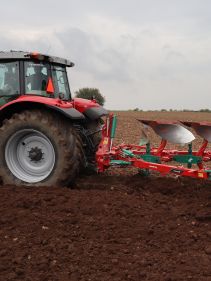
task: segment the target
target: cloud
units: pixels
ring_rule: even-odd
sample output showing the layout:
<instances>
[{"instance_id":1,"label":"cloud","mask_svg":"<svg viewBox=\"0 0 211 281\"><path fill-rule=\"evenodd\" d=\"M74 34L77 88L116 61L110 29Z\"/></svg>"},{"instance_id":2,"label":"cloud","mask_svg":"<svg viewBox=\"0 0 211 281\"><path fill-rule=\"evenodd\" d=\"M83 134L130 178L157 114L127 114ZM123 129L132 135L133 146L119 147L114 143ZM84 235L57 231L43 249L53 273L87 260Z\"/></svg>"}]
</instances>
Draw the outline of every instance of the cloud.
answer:
<instances>
[{"instance_id":1,"label":"cloud","mask_svg":"<svg viewBox=\"0 0 211 281\"><path fill-rule=\"evenodd\" d=\"M128 58L120 51L115 49L113 46L107 47L104 45L103 38L97 34L86 32L80 29L76 28L69 28L68 30L57 32L56 35L57 38L60 42L64 49L68 50L69 54L73 57L76 64L81 71L91 73L96 79L103 80L113 80L121 82L128 81L130 78L130 74L127 68L127 62Z\"/></svg>"},{"instance_id":2,"label":"cloud","mask_svg":"<svg viewBox=\"0 0 211 281\"><path fill-rule=\"evenodd\" d=\"M29 5L27 1L9 0L1 3L1 11L0 42L1 50L34 50L68 58L76 63L75 67L69 71L71 86L73 92L82 87L97 87L106 97L108 108L123 109L139 107L147 109L170 108L194 108L207 107L211 101L210 93L211 89L210 81L211 63L211 2L207 0L200 2L196 0L177 0L173 1L165 0L133 0L129 1L115 0L100 1L95 0L85 1L61 0L57 2L37 0L35 5Z\"/></svg>"}]
</instances>

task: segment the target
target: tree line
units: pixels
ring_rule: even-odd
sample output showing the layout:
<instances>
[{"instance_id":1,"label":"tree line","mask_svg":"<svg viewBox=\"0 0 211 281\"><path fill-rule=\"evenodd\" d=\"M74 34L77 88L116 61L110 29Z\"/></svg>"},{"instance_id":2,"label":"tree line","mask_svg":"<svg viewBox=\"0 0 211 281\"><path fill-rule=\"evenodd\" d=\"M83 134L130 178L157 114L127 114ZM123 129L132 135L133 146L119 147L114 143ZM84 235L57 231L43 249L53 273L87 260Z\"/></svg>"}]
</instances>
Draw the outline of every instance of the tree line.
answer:
<instances>
[{"instance_id":1,"label":"tree line","mask_svg":"<svg viewBox=\"0 0 211 281\"><path fill-rule=\"evenodd\" d=\"M104 105L106 100L104 96L100 93L99 89L95 88L91 88L85 87L87 88L82 88L75 92L75 97L80 98L91 100L96 100L96 102L103 106ZM170 109L152 110L146 110L140 109L137 107L133 109L127 109L130 111L136 111L140 112L145 111L151 112L149 111L166 112L206 112L211 112L211 109L206 108L204 109L195 110L187 109L179 109L181 110L174 109Z\"/></svg>"}]
</instances>

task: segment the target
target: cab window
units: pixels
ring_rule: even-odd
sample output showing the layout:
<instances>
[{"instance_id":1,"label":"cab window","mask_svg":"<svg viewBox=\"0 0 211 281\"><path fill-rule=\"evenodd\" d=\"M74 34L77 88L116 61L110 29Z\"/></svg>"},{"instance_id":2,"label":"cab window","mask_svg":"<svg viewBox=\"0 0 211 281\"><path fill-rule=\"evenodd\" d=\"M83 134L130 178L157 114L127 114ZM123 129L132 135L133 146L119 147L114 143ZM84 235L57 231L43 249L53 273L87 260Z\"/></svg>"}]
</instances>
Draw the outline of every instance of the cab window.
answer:
<instances>
[{"instance_id":1,"label":"cab window","mask_svg":"<svg viewBox=\"0 0 211 281\"><path fill-rule=\"evenodd\" d=\"M16 96L20 94L19 72L19 67L18 62L6 62L4 63L0 63L0 97L9 97Z\"/></svg>"},{"instance_id":2,"label":"cab window","mask_svg":"<svg viewBox=\"0 0 211 281\"><path fill-rule=\"evenodd\" d=\"M49 73L49 66L48 64L32 62L25 62L25 93L28 94L33 94L46 96L48 95L46 91L47 89L48 77L50 76Z\"/></svg>"}]
</instances>

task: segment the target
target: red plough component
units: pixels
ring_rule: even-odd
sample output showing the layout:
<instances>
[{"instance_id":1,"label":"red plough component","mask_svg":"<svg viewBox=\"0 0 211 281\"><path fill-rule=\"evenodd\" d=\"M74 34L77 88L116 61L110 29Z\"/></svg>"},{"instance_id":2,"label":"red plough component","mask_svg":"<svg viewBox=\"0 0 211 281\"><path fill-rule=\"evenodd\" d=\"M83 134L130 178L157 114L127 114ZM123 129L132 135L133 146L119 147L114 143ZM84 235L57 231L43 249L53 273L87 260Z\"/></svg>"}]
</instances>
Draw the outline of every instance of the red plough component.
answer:
<instances>
[{"instance_id":1,"label":"red plough component","mask_svg":"<svg viewBox=\"0 0 211 281\"><path fill-rule=\"evenodd\" d=\"M141 145L126 144L122 144L118 146L113 146L113 139L115 135L116 123L116 116L110 115L107 119L102 130L102 139L96 154L96 159L98 172L102 172L112 166L123 167L132 166L142 170L143 172L147 172L151 170L157 171L163 174L174 174L180 176L185 176L195 178L211 179L211 171L204 166L204 162L207 162L211 160L211 151L206 151L208 143L211 142L211 123L166 121L137 120L150 127L162 138L159 147L153 147L152 148L144 133L144 140L141 141ZM192 127L198 135L204 139L201 146L198 151L192 151L192 141L196 138L189 130L182 126L182 124L189 127ZM189 146L187 150L166 149L167 142L178 144L186 144ZM176 165L168 165L167 162L180 163ZM185 166L181 164L186 164Z\"/></svg>"}]
</instances>

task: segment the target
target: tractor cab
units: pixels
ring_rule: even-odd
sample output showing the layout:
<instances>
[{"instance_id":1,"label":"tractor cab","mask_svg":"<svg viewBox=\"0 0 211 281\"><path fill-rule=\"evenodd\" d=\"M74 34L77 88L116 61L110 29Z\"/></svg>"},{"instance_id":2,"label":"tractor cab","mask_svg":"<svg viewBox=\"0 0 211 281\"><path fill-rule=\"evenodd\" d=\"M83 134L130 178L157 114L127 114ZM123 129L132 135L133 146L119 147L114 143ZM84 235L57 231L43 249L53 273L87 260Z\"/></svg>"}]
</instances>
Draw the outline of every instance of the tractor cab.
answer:
<instances>
[{"instance_id":1,"label":"tractor cab","mask_svg":"<svg viewBox=\"0 0 211 281\"><path fill-rule=\"evenodd\" d=\"M10 52L0 52L0 106L3 105L9 101L14 99L21 95L34 95L52 98L59 98L63 100L71 100L71 94L67 76L66 67L70 67L74 65L73 63L67 60L55 57L44 55L37 53L16 52L12 51Z\"/></svg>"},{"instance_id":2,"label":"tractor cab","mask_svg":"<svg viewBox=\"0 0 211 281\"><path fill-rule=\"evenodd\" d=\"M93 165L95 158L95 153L101 137L101 118L109 113L94 100L90 100L78 98L72 99L67 76L66 68L74 66L74 64L68 60L52 56L35 53L11 51L12 52L0 52L0 135L1 139L0 144L0 176L3 184L31 185L55 186L72 184L78 175L80 170L86 168L89 164Z\"/></svg>"}]
</instances>

